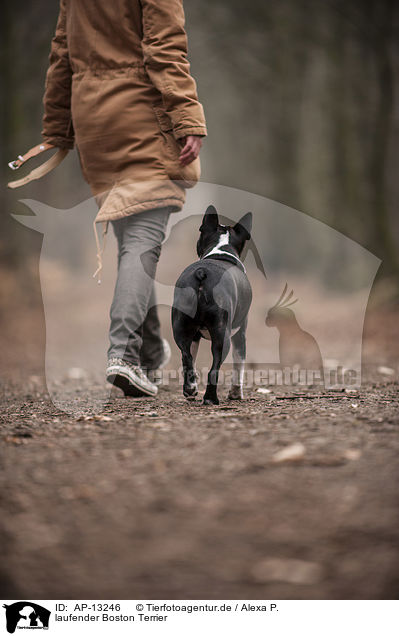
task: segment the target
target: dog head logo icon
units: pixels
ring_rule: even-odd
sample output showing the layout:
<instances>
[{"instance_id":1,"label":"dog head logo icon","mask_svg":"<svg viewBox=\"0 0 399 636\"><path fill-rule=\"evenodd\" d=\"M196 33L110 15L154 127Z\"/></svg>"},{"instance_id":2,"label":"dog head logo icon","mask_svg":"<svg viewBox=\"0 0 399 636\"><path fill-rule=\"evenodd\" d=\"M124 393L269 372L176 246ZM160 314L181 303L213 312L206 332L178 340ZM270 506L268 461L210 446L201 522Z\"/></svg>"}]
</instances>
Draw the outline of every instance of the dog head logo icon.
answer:
<instances>
[{"instance_id":1,"label":"dog head logo icon","mask_svg":"<svg viewBox=\"0 0 399 636\"><path fill-rule=\"evenodd\" d=\"M6 611L6 626L9 633L13 634L17 628L30 629L48 629L50 616L51 612L47 609L35 603L28 601L21 601L8 605L4 604L3 606Z\"/></svg>"}]
</instances>

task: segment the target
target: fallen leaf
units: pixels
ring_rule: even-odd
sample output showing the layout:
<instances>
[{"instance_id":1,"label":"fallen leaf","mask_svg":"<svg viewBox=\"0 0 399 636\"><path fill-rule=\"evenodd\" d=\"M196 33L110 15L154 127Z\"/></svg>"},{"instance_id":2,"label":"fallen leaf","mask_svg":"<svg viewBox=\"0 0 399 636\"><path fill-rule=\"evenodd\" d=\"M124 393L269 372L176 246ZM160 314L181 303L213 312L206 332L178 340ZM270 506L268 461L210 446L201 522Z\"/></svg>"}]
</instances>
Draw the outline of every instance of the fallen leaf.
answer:
<instances>
[{"instance_id":1,"label":"fallen leaf","mask_svg":"<svg viewBox=\"0 0 399 636\"><path fill-rule=\"evenodd\" d=\"M118 455L123 459L131 457L133 453L131 448L126 448L124 449L119 450Z\"/></svg>"},{"instance_id":2,"label":"fallen leaf","mask_svg":"<svg viewBox=\"0 0 399 636\"><path fill-rule=\"evenodd\" d=\"M86 373L84 369L77 367L72 367L68 369L67 375L68 379L75 380L81 380L85 378L87 374Z\"/></svg>"},{"instance_id":3,"label":"fallen leaf","mask_svg":"<svg viewBox=\"0 0 399 636\"><path fill-rule=\"evenodd\" d=\"M260 583L265 583L275 581L281 581L293 584L306 585L313 585L319 583L323 577L323 568L317 563L297 559L277 558L268 558L257 563L252 570L252 574L255 580Z\"/></svg>"},{"instance_id":4,"label":"fallen leaf","mask_svg":"<svg viewBox=\"0 0 399 636\"><path fill-rule=\"evenodd\" d=\"M358 449L347 449L344 453L344 457L349 460L354 461L359 460L362 454L360 450Z\"/></svg>"},{"instance_id":5,"label":"fallen leaf","mask_svg":"<svg viewBox=\"0 0 399 636\"><path fill-rule=\"evenodd\" d=\"M289 462L293 462L302 459L305 453L305 448L303 444L298 442L288 446L281 450L277 452L273 455L272 460L274 463Z\"/></svg>"},{"instance_id":6,"label":"fallen leaf","mask_svg":"<svg viewBox=\"0 0 399 636\"><path fill-rule=\"evenodd\" d=\"M395 374L395 370L389 367L383 366L379 366L377 369L378 373L379 373L383 375L387 375L391 376Z\"/></svg>"}]
</instances>

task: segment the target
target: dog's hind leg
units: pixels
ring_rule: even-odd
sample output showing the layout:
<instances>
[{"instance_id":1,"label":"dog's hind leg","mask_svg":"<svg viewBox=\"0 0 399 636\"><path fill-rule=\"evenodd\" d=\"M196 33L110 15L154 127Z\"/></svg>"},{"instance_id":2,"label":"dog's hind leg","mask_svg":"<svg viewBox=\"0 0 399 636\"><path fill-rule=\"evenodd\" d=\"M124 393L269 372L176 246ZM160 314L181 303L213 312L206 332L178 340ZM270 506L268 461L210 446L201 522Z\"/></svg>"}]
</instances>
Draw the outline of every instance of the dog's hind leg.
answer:
<instances>
[{"instance_id":1,"label":"dog's hind leg","mask_svg":"<svg viewBox=\"0 0 399 636\"><path fill-rule=\"evenodd\" d=\"M198 333L195 335L191 345L190 350L193 360L193 364L195 365L199 347L199 345L201 337L200 332L196 332Z\"/></svg>"},{"instance_id":2,"label":"dog's hind leg","mask_svg":"<svg viewBox=\"0 0 399 636\"><path fill-rule=\"evenodd\" d=\"M187 343L184 343L184 352L182 348L182 358L184 378L183 391L184 396L189 400L194 399L198 393L198 383L197 385L198 375L195 368L195 364L198 352L201 335L197 332L189 347L189 351L187 353Z\"/></svg>"},{"instance_id":3,"label":"dog's hind leg","mask_svg":"<svg viewBox=\"0 0 399 636\"><path fill-rule=\"evenodd\" d=\"M244 368L246 353L246 324L244 324L237 333L234 334L231 339L232 345L233 365L232 384L227 397L232 400L243 400L243 390Z\"/></svg>"},{"instance_id":4,"label":"dog's hind leg","mask_svg":"<svg viewBox=\"0 0 399 636\"><path fill-rule=\"evenodd\" d=\"M191 350L193 342L185 339L181 344L183 375L183 394L188 399L194 399L198 393L197 377L194 365L193 354L192 356ZM198 343L197 348L198 350Z\"/></svg>"},{"instance_id":5,"label":"dog's hind leg","mask_svg":"<svg viewBox=\"0 0 399 636\"><path fill-rule=\"evenodd\" d=\"M198 392L197 379L194 364L192 349L195 349L194 342L194 338L197 332L197 328L196 325L190 324L190 319L184 318L179 324L176 320L173 324L173 328L175 340L182 354L183 380L183 394L188 399L194 399Z\"/></svg>"},{"instance_id":6,"label":"dog's hind leg","mask_svg":"<svg viewBox=\"0 0 399 636\"><path fill-rule=\"evenodd\" d=\"M209 330L210 332L212 343L211 349L213 358L212 366L208 374L207 387L204 395L203 402L204 405L219 405L219 400L217 396L217 387L220 367L227 355L230 347L230 331L224 327L222 331L219 326L219 329Z\"/></svg>"},{"instance_id":7,"label":"dog's hind leg","mask_svg":"<svg viewBox=\"0 0 399 636\"><path fill-rule=\"evenodd\" d=\"M193 365L196 377L198 380L198 375L196 369L196 362L200 341L201 337L200 332L197 332L191 344L190 350L191 356L192 354Z\"/></svg>"}]
</instances>

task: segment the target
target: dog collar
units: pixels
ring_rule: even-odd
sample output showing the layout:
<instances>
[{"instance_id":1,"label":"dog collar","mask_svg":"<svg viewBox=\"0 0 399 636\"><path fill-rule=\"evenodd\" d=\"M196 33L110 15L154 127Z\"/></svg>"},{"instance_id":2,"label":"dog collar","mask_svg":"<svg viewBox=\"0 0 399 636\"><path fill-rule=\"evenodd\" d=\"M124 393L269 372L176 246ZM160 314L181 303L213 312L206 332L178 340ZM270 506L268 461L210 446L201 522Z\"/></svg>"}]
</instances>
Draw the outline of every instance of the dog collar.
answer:
<instances>
[{"instance_id":1,"label":"dog collar","mask_svg":"<svg viewBox=\"0 0 399 636\"><path fill-rule=\"evenodd\" d=\"M210 258L217 260L222 260L230 262L239 267L245 274L246 272L245 267L239 258L239 257L230 252L225 251L218 248L213 248L209 253L203 256L200 260L204 260Z\"/></svg>"}]
</instances>

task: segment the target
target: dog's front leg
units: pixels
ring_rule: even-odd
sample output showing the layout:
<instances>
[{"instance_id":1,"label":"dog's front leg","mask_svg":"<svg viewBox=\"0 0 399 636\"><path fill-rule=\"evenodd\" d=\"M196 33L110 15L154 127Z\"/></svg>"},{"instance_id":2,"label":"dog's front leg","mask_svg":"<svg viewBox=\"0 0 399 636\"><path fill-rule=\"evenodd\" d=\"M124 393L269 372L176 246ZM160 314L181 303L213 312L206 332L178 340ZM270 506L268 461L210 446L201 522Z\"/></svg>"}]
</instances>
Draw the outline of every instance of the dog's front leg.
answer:
<instances>
[{"instance_id":1,"label":"dog's front leg","mask_svg":"<svg viewBox=\"0 0 399 636\"><path fill-rule=\"evenodd\" d=\"M233 349L232 353L233 357L233 364L232 385L227 397L232 400L243 400L243 390L244 368L246 353L246 324L244 324L237 333L233 335L231 340Z\"/></svg>"}]
</instances>

